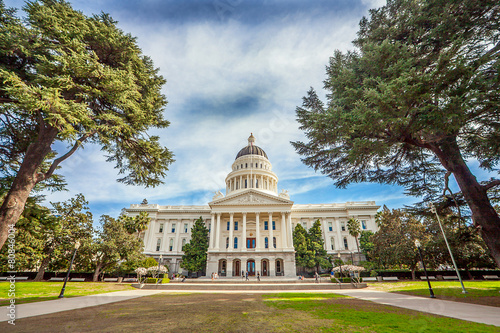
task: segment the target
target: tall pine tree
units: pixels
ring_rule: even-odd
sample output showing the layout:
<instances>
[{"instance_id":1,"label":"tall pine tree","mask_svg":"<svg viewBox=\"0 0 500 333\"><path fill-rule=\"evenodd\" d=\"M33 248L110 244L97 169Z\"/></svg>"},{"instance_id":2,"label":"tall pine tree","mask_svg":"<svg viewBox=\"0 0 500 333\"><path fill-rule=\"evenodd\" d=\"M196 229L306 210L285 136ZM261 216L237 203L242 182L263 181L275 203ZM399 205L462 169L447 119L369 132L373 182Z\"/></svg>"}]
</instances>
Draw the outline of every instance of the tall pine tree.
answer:
<instances>
[{"instance_id":1,"label":"tall pine tree","mask_svg":"<svg viewBox=\"0 0 500 333\"><path fill-rule=\"evenodd\" d=\"M191 272L203 272L206 268L207 255L208 245L208 230L202 217L201 217L197 220L196 220L191 230L191 240L183 246L183 250L184 254L182 258L182 262L181 267Z\"/></svg>"}]
</instances>

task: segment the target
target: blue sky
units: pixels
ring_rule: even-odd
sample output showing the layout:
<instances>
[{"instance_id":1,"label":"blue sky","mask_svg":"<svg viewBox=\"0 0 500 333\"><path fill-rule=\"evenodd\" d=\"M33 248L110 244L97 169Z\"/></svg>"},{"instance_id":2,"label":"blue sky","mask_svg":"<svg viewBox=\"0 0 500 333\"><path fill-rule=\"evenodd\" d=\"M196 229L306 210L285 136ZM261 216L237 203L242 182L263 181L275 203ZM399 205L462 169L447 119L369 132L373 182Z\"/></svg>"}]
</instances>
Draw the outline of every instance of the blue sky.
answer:
<instances>
[{"instance_id":1,"label":"blue sky","mask_svg":"<svg viewBox=\"0 0 500 333\"><path fill-rule=\"evenodd\" d=\"M247 144L247 139L251 132L255 135L257 145L265 150L279 179L279 189L287 189L293 201L301 204L375 200L377 204L395 208L418 201L417 198L403 196L403 188L376 184L354 184L346 189L335 189L332 180L304 166L289 142L305 139L295 120L295 110L310 87L321 90L329 57L338 49L344 51L352 48L351 41L355 38L359 20L368 14L368 9L382 5L386 2L378 0L300 1L243 1L239 0L183 1L148 0L144 1L92 0L70 1L74 8L88 15L103 12L110 13L121 29L137 37L144 54L150 56L167 81L163 91L169 102L165 110L165 118L171 122L171 127L154 133L161 137L161 142L174 152L176 161L169 170L164 185L148 189L120 184L114 180L119 177L112 164L107 163L98 146L87 146L62 164L61 174L66 177L68 191L48 194L47 201L65 201L80 192L85 195L96 218L102 214L117 216L122 209L145 198L151 203L166 205L204 205L211 200L215 190L225 191L224 180L238 151ZM21 8L25 1L6 0L6 6Z\"/></svg>"}]
</instances>

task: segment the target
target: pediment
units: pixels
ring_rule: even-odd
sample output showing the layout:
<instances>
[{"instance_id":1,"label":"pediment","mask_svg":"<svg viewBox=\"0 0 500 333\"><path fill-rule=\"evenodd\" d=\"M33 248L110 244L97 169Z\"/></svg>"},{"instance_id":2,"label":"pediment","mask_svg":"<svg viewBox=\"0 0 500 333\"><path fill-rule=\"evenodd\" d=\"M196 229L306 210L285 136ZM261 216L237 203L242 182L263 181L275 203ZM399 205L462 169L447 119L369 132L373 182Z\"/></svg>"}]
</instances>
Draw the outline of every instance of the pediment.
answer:
<instances>
[{"instance_id":1,"label":"pediment","mask_svg":"<svg viewBox=\"0 0 500 333\"><path fill-rule=\"evenodd\" d=\"M284 205L288 206L293 205L293 201L287 200L287 199L271 195L254 190L248 190L238 194L232 195L222 198L217 199L209 203L210 207L219 206L229 206L252 205Z\"/></svg>"}]
</instances>

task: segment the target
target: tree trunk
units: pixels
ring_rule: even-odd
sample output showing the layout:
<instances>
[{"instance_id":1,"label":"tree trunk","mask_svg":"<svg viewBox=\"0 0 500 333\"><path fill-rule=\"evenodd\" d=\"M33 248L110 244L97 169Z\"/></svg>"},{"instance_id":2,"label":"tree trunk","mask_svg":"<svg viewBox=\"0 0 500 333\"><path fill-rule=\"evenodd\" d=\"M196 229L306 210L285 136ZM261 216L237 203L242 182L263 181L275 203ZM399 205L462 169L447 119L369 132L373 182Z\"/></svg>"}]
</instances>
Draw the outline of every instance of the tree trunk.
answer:
<instances>
[{"instance_id":1,"label":"tree trunk","mask_svg":"<svg viewBox=\"0 0 500 333\"><path fill-rule=\"evenodd\" d=\"M101 264L97 264L95 271L93 275L93 282L98 282L98 280L101 268Z\"/></svg>"},{"instance_id":2,"label":"tree trunk","mask_svg":"<svg viewBox=\"0 0 500 333\"><path fill-rule=\"evenodd\" d=\"M8 234L9 226L16 224L20 217L24 209L25 204L34 186L41 180L39 177L40 168L45 158L51 151L51 146L58 133L58 129L51 127L47 128L45 127L39 131L39 136L36 141L31 144L28 148L20 168L8 192L0 209L0 248L2 248L7 238Z\"/></svg>"},{"instance_id":3,"label":"tree trunk","mask_svg":"<svg viewBox=\"0 0 500 333\"><path fill-rule=\"evenodd\" d=\"M42 281L44 276L45 270L50 262L51 258L51 254L53 253L54 249L52 246L47 253L42 261L34 281Z\"/></svg>"},{"instance_id":4,"label":"tree trunk","mask_svg":"<svg viewBox=\"0 0 500 333\"><path fill-rule=\"evenodd\" d=\"M439 145L439 149L433 149L442 164L448 171L452 172L457 182L472 213L472 219L475 225L480 231L482 237L489 249L498 267L500 267L500 217L491 204L484 187L480 185L476 178L472 173L463 159L455 137L450 137L441 141Z\"/></svg>"}]
</instances>

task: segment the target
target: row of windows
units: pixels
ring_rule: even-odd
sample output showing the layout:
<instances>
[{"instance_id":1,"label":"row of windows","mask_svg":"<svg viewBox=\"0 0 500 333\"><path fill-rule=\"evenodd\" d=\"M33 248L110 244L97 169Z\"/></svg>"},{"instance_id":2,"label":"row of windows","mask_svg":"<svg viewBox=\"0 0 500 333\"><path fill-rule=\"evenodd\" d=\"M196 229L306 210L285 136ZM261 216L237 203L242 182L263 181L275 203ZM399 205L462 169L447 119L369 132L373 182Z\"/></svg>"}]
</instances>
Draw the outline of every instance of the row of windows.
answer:
<instances>
[{"instance_id":1,"label":"row of windows","mask_svg":"<svg viewBox=\"0 0 500 333\"><path fill-rule=\"evenodd\" d=\"M367 224L366 220L362 220L360 221L362 230L366 230L367 228ZM341 223L340 221L341 231L346 231L346 222L342 221ZM332 232L333 231L333 222L328 222L328 231ZM305 229L307 229L307 222L303 221L302 224Z\"/></svg>"},{"instance_id":2,"label":"row of windows","mask_svg":"<svg viewBox=\"0 0 500 333\"><path fill-rule=\"evenodd\" d=\"M174 239L171 238L169 241L168 251L173 251L174 245ZM162 242L161 238L158 238L157 241L156 247L156 251L160 251ZM185 244L186 244L187 241L184 237L182 240L182 249L183 249Z\"/></svg>"},{"instance_id":3,"label":"row of windows","mask_svg":"<svg viewBox=\"0 0 500 333\"><path fill-rule=\"evenodd\" d=\"M242 169L243 169L243 165L246 167L244 168L248 168L248 163L244 163L246 164L240 164L240 166L236 165L235 170ZM268 168L265 164L264 167L262 163L260 163L260 169L265 168L263 169L268 169ZM259 163L255 163L255 168L259 168ZM252 167L252 164L249 166Z\"/></svg>"},{"instance_id":4,"label":"row of windows","mask_svg":"<svg viewBox=\"0 0 500 333\"><path fill-rule=\"evenodd\" d=\"M269 228L268 221L264 221L264 230L269 230ZM237 231L238 231L238 221L234 221L234 230ZM276 225L275 221L272 221L272 226L273 230L276 230ZM230 229L230 221L228 221L227 224L227 231L231 230Z\"/></svg>"},{"instance_id":5,"label":"row of windows","mask_svg":"<svg viewBox=\"0 0 500 333\"><path fill-rule=\"evenodd\" d=\"M346 250L350 249L348 247L348 244L347 237L343 237L344 249ZM331 250L335 250L335 238L333 237L331 237Z\"/></svg>"},{"instance_id":6,"label":"row of windows","mask_svg":"<svg viewBox=\"0 0 500 333\"><path fill-rule=\"evenodd\" d=\"M187 223L184 223L183 230L184 233L188 233L189 229L189 228ZM175 233L176 231L176 223L172 223L171 228L171 233ZM164 224L162 223L160 223L159 228L159 233L163 233L164 229Z\"/></svg>"},{"instance_id":7,"label":"row of windows","mask_svg":"<svg viewBox=\"0 0 500 333\"><path fill-rule=\"evenodd\" d=\"M251 249L254 248L255 248L255 238L247 238L247 248ZM234 237L234 249L238 249L238 237ZM264 242L266 250L268 247L269 249L269 241L268 237L265 237ZM226 240L226 250L229 246L229 237L227 237ZM273 237L273 247L276 248L276 237Z\"/></svg>"}]
</instances>

